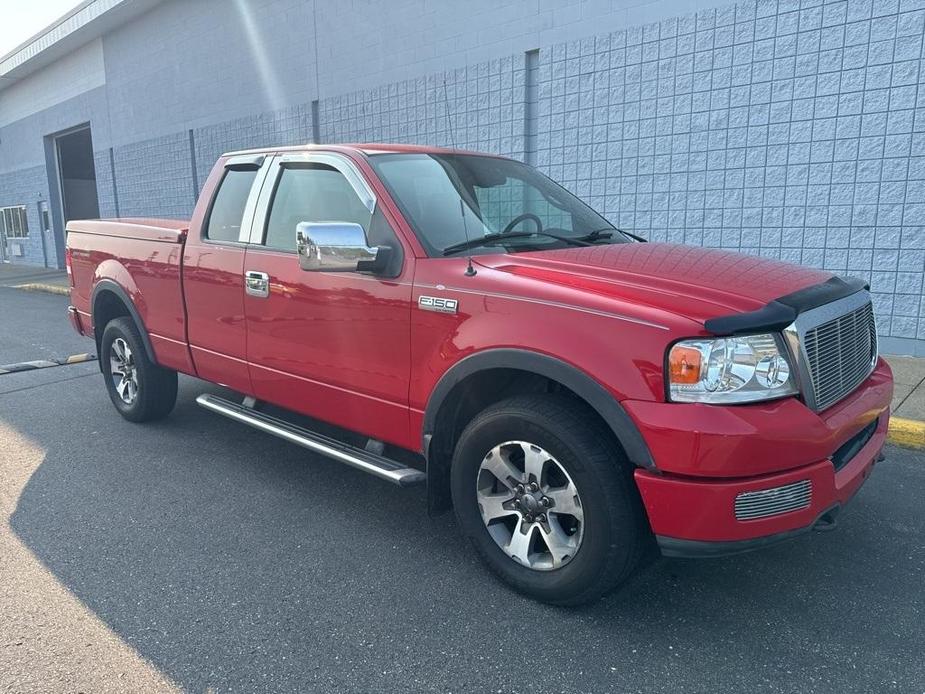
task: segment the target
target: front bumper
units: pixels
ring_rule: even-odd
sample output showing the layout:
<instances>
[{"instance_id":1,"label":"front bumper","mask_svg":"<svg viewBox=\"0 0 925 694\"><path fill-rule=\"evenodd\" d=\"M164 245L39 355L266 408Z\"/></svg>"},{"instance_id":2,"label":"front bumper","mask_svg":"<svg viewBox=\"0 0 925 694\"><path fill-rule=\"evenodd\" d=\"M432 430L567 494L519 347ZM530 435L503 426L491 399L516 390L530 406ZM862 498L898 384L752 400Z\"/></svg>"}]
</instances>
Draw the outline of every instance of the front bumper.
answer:
<instances>
[{"instance_id":1,"label":"front bumper","mask_svg":"<svg viewBox=\"0 0 925 694\"><path fill-rule=\"evenodd\" d=\"M815 414L796 401L778 403L777 417L768 418L766 428L759 426L773 404L759 408L715 408L719 414L705 432L693 430L703 422L696 416L675 442L674 469L668 473L656 454L657 471L636 469L635 476L652 528L664 555L677 557L714 556L737 553L762 547L809 531L822 520L824 525L851 499L870 474L881 453L887 434L892 383L890 369L883 361L851 397L823 413ZM746 513L737 513L736 500L745 494L798 487L804 490L811 489L791 508L759 517L743 518ZM679 459L696 463L686 475L676 471ZM730 415L738 425L724 435L717 425L730 421ZM677 430L684 419L677 410L673 425ZM692 451L677 443L691 440L695 445ZM770 432L786 432L776 444ZM758 502L759 510L774 502ZM807 451L817 457L806 463ZM722 461L714 456L735 455ZM666 436L661 429L654 440ZM802 408L802 414L792 408L792 404ZM767 470L773 461L778 470Z\"/></svg>"}]
</instances>

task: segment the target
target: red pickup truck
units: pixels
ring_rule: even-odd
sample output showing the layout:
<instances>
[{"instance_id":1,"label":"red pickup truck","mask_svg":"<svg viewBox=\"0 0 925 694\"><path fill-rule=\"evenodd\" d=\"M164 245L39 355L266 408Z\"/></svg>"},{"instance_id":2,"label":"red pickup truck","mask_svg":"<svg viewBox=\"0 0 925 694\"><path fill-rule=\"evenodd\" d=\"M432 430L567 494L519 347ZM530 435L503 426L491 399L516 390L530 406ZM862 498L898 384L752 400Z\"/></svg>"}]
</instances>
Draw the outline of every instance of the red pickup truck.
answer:
<instances>
[{"instance_id":1,"label":"red pickup truck","mask_svg":"<svg viewBox=\"0 0 925 694\"><path fill-rule=\"evenodd\" d=\"M892 372L879 355L870 295L863 281L776 261L717 250L647 242L621 231L567 191L527 165L498 156L426 147L373 145L274 148L226 154L213 168L190 221L144 219L69 222L66 257L71 280L70 320L79 333L94 337L108 394L121 415L135 423L167 416L176 400L178 372L220 384L243 395L243 403L205 393L197 401L210 410L400 485L426 483L430 513L454 508L460 527L490 567L516 589L543 601L571 605L592 600L618 585L657 546L665 557L717 556L761 547L809 530L828 528L882 456L892 391Z\"/></svg>"}]
</instances>

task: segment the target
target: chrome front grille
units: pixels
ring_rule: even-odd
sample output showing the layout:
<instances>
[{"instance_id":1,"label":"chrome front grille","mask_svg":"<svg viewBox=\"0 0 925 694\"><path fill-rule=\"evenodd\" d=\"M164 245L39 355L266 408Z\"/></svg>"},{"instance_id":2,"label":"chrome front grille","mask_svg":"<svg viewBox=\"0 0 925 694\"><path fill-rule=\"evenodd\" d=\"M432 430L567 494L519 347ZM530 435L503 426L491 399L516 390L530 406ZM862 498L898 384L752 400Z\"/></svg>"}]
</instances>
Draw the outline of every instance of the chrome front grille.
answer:
<instances>
[{"instance_id":1,"label":"chrome front grille","mask_svg":"<svg viewBox=\"0 0 925 694\"><path fill-rule=\"evenodd\" d=\"M822 410L830 406L852 391L870 374L877 347L877 339L872 304L868 304L808 331L803 342L814 393L816 409Z\"/></svg>"},{"instance_id":2,"label":"chrome front grille","mask_svg":"<svg viewBox=\"0 0 925 694\"><path fill-rule=\"evenodd\" d=\"M874 316L869 294L863 291L799 315L794 327L799 355L802 389L808 405L818 412L833 405L855 390L871 374L877 359L877 336Z\"/></svg>"},{"instance_id":3,"label":"chrome front grille","mask_svg":"<svg viewBox=\"0 0 925 694\"><path fill-rule=\"evenodd\" d=\"M807 508L811 505L812 497L812 484L810 480L804 480L790 484L765 490L741 493L735 497L735 518L741 521L758 519Z\"/></svg>"}]
</instances>

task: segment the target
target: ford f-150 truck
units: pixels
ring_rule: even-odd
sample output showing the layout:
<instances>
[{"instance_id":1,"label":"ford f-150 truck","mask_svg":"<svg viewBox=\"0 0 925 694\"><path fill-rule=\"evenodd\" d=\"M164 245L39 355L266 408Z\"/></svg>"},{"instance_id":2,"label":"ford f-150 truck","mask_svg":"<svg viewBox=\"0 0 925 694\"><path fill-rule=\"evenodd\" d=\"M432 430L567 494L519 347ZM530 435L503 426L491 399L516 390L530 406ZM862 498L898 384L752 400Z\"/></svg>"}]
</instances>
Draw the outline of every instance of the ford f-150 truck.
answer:
<instances>
[{"instance_id":1,"label":"ford f-150 truck","mask_svg":"<svg viewBox=\"0 0 925 694\"><path fill-rule=\"evenodd\" d=\"M498 156L419 146L373 144L274 148L226 154L216 162L189 221L150 219L70 221L66 263L71 277L70 319L77 331L95 339L106 388L119 414L136 423L167 416L176 401L178 372L225 386L243 397L237 401L208 392L197 399L207 409L399 485L425 484L430 513L454 508L460 528L491 569L514 588L542 601L571 605L592 600L620 584L646 556L702 557L750 550L832 524L880 459L888 424L893 374L879 355L871 298L864 281L768 259L697 247L648 243L620 230L564 189L526 164Z\"/></svg>"}]
</instances>

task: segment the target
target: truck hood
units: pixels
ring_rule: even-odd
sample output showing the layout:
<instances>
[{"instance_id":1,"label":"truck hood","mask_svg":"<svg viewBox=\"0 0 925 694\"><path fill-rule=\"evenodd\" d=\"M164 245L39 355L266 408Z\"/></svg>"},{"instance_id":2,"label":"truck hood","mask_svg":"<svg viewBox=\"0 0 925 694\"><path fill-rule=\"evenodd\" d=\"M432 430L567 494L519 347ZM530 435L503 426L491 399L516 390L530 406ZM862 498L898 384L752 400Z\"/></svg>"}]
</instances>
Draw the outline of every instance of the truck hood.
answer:
<instances>
[{"instance_id":1,"label":"truck hood","mask_svg":"<svg viewBox=\"0 0 925 694\"><path fill-rule=\"evenodd\" d=\"M480 256L475 260L485 267L571 288L582 293L591 293L659 309L700 322L730 314L757 310L772 300L830 279L831 273L770 259L714 249L659 243L625 243L512 254Z\"/></svg>"}]
</instances>

